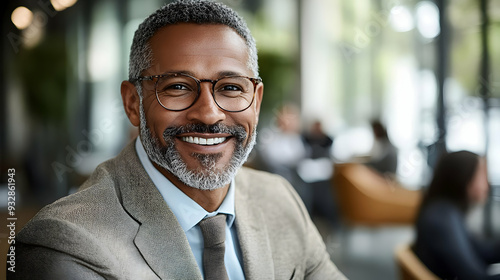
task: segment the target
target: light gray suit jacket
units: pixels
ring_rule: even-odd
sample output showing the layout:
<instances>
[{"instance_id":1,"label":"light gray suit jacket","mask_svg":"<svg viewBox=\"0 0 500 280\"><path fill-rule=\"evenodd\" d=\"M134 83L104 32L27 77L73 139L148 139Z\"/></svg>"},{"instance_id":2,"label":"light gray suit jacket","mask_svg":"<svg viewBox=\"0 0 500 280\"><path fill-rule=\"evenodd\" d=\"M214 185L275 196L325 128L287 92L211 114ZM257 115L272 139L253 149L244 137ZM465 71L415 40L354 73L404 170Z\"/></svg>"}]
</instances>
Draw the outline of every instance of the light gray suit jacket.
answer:
<instances>
[{"instance_id":1,"label":"light gray suit jacket","mask_svg":"<svg viewBox=\"0 0 500 280\"><path fill-rule=\"evenodd\" d=\"M132 142L115 158L101 164L84 184L79 192L61 199L41 210L22 230L16 237L16 273L8 275L9 279L203 279L182 228L144 169L137 155ZM235 199L236 227L242 253L244 273L247 279L345 279L331 261L321 238L309 217L300 199L289 184L281 177L258 171L242 168L235 178Z\"/></svg>"}]
</instances>

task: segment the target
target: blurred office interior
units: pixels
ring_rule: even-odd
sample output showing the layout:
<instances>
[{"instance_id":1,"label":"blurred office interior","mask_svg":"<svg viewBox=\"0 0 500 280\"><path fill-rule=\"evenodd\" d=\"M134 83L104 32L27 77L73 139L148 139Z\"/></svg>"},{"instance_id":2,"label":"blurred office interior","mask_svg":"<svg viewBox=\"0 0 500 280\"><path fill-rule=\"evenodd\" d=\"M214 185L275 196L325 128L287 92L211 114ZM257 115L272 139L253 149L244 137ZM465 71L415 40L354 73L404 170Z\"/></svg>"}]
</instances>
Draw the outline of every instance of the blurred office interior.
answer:
<instances>
[{"instance_id":1,"label":"blurred office interior","mask_svg":"<svg viewBox=\"0 0 500 280\"><path fill-rule=\"evenodd\" d=\"M374 141L370 126L370 120L379 119L386 127L388 137L398 151L397 170L391 179L406 190L422 192L429 180L435 160L445 151L469 150L487 158L491 188L489 201L469 218L472 228L488 236L500 236L500 1L492 0L237 0L223 0L226 4L239 12L246 20L257 41L260 73L265 85L265 95L260 116L258 152L277 129L276 122L279 110L284 104L294 104L299 111L298 128L306 132L315 121L321 122L323 131L334 140L329 157L331 166L349 162L369 154ZM16 206L25 220L46 204L75 191L99 163L116 155L138 132L130 125L121 105L120 82L128 77L128 55L134 31L146 16L168 1L144 0L9 0L2 5L2 55L0 132L1 162L0 210L5 214L7 205L7 169L16 169ZM338 211L341 227L332 227L320 218L315 218L334 260L350 279L398 279L398 272L394 259L394 250L398 243L410 242L414 237L411 223L352 224L346 221L340 207ZM249 163L259 169L259 160ZM2 244L7 236L2 230Z\"/></svg>"}]
</instances>

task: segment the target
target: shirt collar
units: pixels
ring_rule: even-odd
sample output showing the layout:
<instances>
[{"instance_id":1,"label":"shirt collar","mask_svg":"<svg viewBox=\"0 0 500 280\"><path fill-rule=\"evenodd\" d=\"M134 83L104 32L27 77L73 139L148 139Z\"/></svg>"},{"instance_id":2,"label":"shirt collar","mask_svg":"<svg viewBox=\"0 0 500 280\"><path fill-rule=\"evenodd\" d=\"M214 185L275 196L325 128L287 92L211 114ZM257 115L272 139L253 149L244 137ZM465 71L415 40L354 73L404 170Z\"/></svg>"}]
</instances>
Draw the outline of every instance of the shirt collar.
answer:
<instances>
[{"instance_id":1,"label":"shirt collar","mask_svg":"<svg viewBox=\"0 0 500 280\"><path fill-rule=\"evenodd\" d=\"M227 215L227 224L229 228L233 225L235 218L234 203L235 205L235 185L234 180L231 181L228 192L220 207L214 212L208 212L197 203L181 191L177 187L155 168L146 153L139 137L137 137L135 145L137 154L144 168L153 182L172 211L183 229L186 232L199 223L203 218L214 216L220 213L223 213Z\"/></svg>"}]
</instances>

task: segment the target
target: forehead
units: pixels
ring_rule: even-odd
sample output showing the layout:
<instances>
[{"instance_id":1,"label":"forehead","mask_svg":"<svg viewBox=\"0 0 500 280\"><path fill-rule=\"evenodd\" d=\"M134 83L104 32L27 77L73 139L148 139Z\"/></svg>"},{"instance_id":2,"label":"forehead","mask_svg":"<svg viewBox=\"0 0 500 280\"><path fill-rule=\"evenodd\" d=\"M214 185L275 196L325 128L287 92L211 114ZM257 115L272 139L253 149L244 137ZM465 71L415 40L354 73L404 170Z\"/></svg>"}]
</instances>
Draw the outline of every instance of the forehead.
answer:
<instances>
[{"instance_id":1,"label":"forehead","mask_svg":"<svg viewBox=\"0 0 500 280\"><path fill-rule=\"evenodd\" d=\"M248 50L246 45L244 39L231 28L227 26L218 24L209 24L205 25L186 23L171 25L162 28L156 32L149 42L152 51L154 72L162 71L185 70L192 67L200 69L188 69L195 72L203 69L208 70L219 67L232 68L222 70L227 71L232 71L237 70L247 72L251 70L248 67Z\"/></svg>"}]
</instances>

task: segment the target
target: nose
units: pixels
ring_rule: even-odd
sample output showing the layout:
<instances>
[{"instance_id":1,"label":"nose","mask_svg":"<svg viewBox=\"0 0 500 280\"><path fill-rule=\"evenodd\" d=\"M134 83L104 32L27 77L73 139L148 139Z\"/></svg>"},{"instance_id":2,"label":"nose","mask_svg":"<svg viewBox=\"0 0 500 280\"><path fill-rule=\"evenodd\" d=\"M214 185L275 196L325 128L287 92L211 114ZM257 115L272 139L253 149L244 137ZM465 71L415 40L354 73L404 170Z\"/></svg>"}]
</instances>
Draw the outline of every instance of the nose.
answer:
<instances>
[{"instance_id":1,"label":"nose","mask_svg":"<svg viewBox=\"0 0 500 280\"><path fill-rule=\"evenodd\" d=\"M200 86L200 94L198 99L192 107L188 109L187 116L188 120L195 121L210 125L216 123L225 119L226 115L224 111L218 107L212 95L211 89L211 83L202 83Z\"/></svg>"}]
</instances>

